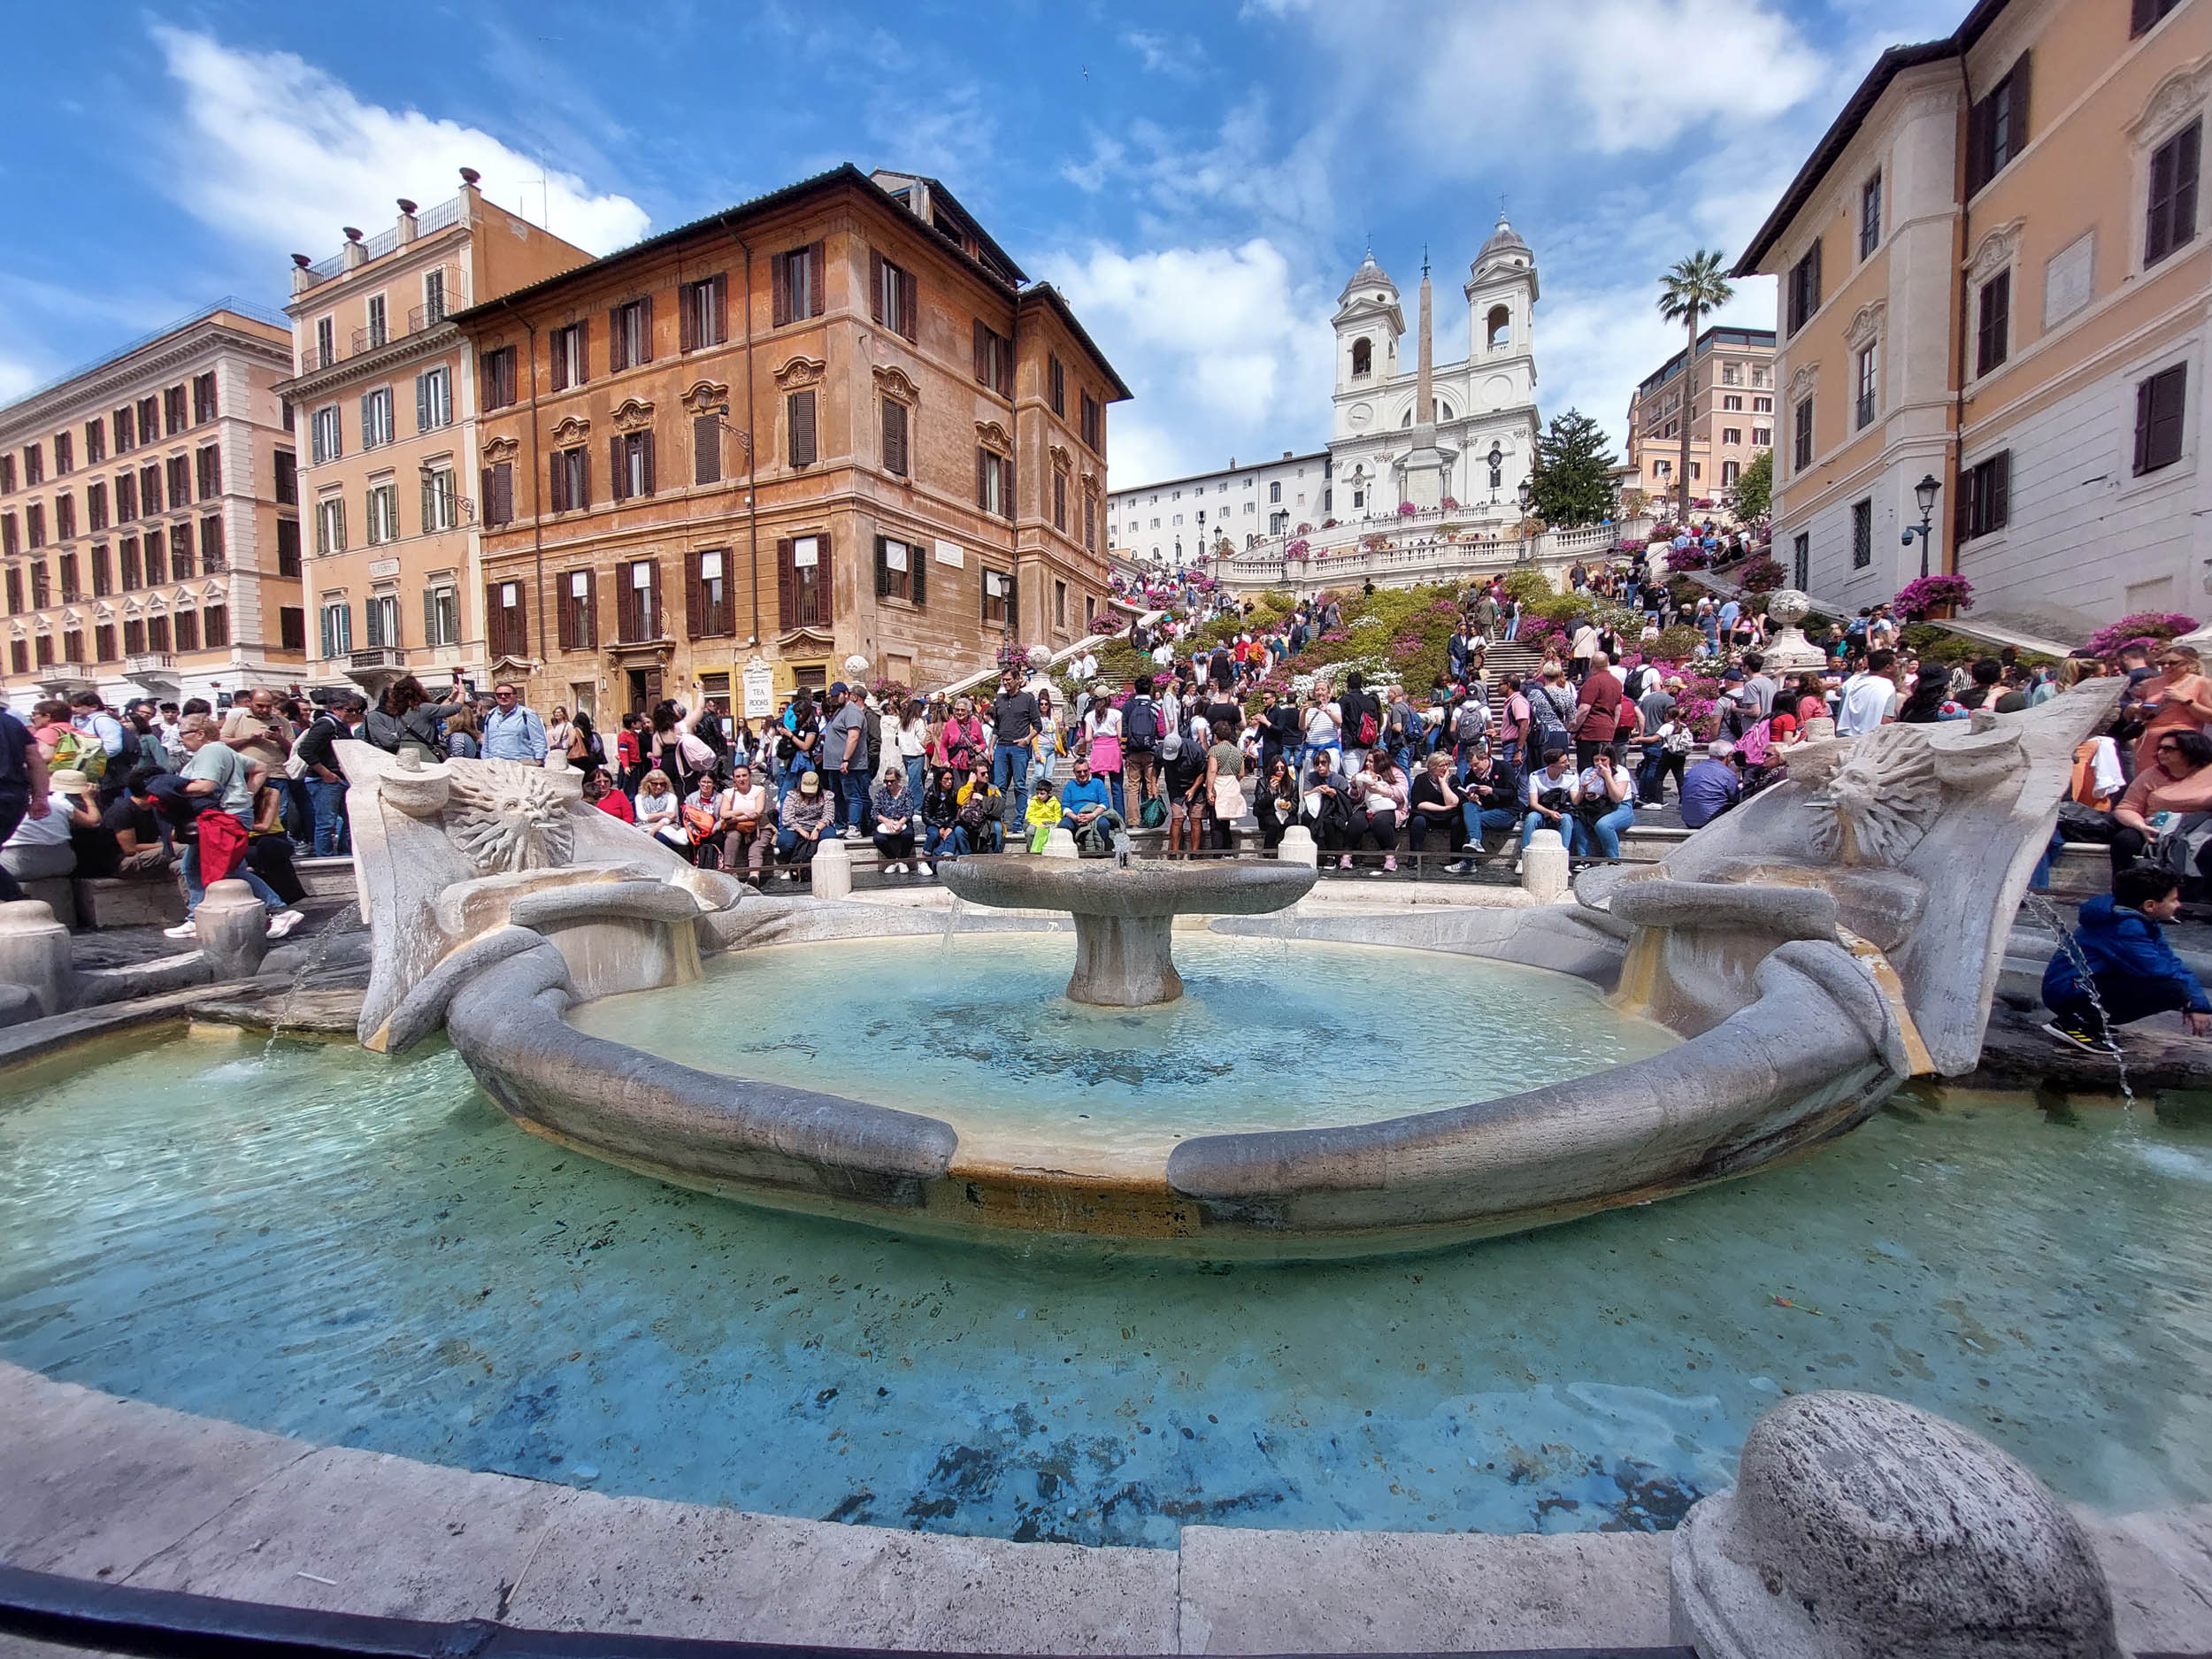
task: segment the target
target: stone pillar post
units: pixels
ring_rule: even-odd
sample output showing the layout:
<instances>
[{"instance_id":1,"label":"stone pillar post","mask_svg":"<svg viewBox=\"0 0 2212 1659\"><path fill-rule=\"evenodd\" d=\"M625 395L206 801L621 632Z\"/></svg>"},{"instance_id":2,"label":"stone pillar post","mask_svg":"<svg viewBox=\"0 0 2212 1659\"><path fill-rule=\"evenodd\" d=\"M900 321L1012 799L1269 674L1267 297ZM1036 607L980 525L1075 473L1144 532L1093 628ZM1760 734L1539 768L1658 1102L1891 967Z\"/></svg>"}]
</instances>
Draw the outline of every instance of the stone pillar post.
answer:
<instances>
[{"instance_id":1,"label":"stone pillar post","mask_svg":"<svg viewBox=\"0 0 2212 1659\"><path fill-rule=\"evenodd\" d=\"M813 895L820 899L844 899L849 897L852 888L852 864L849 851L845 842L826 830L811 862L811 885Z\"/></svg>"},{"instance_id":2,"label":"stone pillar post","mask_svg":"<svg viewBox=\"0 0 2212 1659\"><path fill-rule=\"evenodd\" d=\"M1056 826L1050 831L1041 856L1073 860L1079 857L1079 850L1072 833L1065 828Z\"/></svg>"},{"instance_id":3,"label":"stone pillar post","mask_svg":"<svg viewBox=\"0 0 2212 1659\"><path fill-rule=\"evenodd\" d=\"M1824 1391L1798 1396L1768 1411L1747 1436L1734 1489L1698 1502L1675 1532L1671 1569L1672 1637L1706 1659L1832 1659L1835 1655L1944 1655L1946 1659L2121 1659L2108 1584L2080 1524L2035 1476L1999 1449L1959 1426L1899 1402L1870 1394Z\"/></svg>"},{"instance_id":4,"label":"stone pillar post","mask_svg":"<svg viewBox=\"0 0 2212 1659\"><path fill-rule=\"evenodd\" d=\"M1550 902L1565 896L1571 887L1569 855L1559 832L1547 827L1534 832L1524 854L1522 884L1525 891L1540 902Z\"/></svg>"},{"instance_id":5,"label":"stone pillar post","mask_svg":"<svg viewBox=\"0 0 2212 1659\"><path fill-rule=\"evenodd\" d=\"M76 990L73 959L68 930L56 918L48 904L33 899L0 903L0 981L22 986L33 995L42 1017L65 1012L74 1005Z\"/></svg>"},{"instance_id":6,"label":"stone pillar post","mask_svg":"<svg viewBox=\"0 0 2212 1659\"><path fill-rule=\"evenodd\" d=\"M1310 833L1305 826L1294 825L1286 829L1277 851L1278 859L1302 863L1311 868L1317 868L1318 850Z\"/></svg>"},{"instance_id":7,"label":"stone pillar post","mask_svg":"<svg viewBox=\"0 0 2212 1659\"><path fill-rule=\"evenodd\" d=\"M219 981L250 978L258 972L268 947L266 934L269 912L242 880L233 879L211 883L194 917L199 946Z\"/></svg>"}]
</instances>

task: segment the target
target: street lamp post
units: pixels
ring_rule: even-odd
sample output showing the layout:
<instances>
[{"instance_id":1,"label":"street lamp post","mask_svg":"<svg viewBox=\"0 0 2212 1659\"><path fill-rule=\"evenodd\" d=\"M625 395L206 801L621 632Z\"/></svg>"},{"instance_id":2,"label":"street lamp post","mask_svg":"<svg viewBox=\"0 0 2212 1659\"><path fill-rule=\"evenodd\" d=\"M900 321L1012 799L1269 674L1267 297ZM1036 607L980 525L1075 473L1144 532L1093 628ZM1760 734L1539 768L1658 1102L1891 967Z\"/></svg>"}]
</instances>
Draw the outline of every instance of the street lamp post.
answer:
<instances>
[{"instance_id":1,"label":"street lamp post","mask_svg":"<svg viewBox=\"0 0 2212 1659\"><path fill-rule=\"evenodd\" d=\"M1915 488L1916 499L1920 511L1920 523L1916 526L1908 526L1901 537L1904 545L1910 546L1916 536L1920 543L1920 577L1925 580L1930 574L1930 551L1933 506L1940 488L1939 481L1931 473L1927 473Z\"/></svg>"},{"instance_id":2,"label":"street lamp post","mask_svg":"<svg viewBox=\"0 0 2212 1659\"><path fill-rule=\"evenodd\" d=\"M1517 488L1522 523L1517 526L1517 537L1519 546L1516 562L1527 562L1532 556L1525 532L1525 525L1532 498L1532 488L1530 480L1525 477Z\"/></svg>"}]
</instances>

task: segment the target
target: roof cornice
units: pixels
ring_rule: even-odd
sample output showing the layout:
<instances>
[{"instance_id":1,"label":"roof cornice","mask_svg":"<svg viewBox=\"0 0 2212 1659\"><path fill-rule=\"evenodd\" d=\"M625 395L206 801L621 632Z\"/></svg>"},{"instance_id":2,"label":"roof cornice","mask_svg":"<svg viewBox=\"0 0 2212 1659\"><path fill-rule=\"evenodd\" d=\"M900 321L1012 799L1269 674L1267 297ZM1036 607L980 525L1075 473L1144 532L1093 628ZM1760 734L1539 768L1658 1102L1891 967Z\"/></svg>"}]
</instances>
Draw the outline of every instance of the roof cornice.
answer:
<instances>
[{"instance_id":1,"label":"roof cornice","mask_svg":"<svg viewBox=\"0 0 2212 1659\"><path fill-rule=\"evenodd\" d=\"M0 436L51 426L57 417L86 402L105 402L127 386L143 396L139 383L150 377L161 377L216 347L285 370L290 366L291 350L288 338L280 343L208 316L152 344L126 354L0 411Z\"/></svg>"},{"instance_id":2,"label":"roof cornice","mask_svg":"<svg viewBox=\"0 0 2212 1659\"><path fill-rule=\"evenodd\" d=\"M281 396L300 400L316 397L342 386L357 376L372 375L449 349L463 337L460 329L449 318L434 326L387 342L384 346L342 359L330 367L281 381L273 388Z\"/></svg>"}]
</instances>

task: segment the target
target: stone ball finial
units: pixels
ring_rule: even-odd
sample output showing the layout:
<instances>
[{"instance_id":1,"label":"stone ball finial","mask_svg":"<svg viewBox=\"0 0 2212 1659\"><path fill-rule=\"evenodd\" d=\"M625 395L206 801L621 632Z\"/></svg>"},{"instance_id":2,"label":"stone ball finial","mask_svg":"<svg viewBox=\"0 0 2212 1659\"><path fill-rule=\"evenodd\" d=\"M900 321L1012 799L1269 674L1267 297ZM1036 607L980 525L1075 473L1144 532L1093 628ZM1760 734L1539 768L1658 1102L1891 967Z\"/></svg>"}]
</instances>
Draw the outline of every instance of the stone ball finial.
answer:
<instances>
[{"instance_id":1,"label":"stone ball finial","mask_svg":"<svg viewBox=\"0 0 2212 1659\"><path fill-rule=\"evenodd\" d=\"M1811 610L1811 600L1804 592L1793 588L1785 588L1773 592L1767 600L1766 614L1770 621L1785 627L1795 627Z\"/></svg>"},{"instance_id":2,"label":"stone ball finial","mask_svg":"<svg viewBox=\"0 0 2212 1659\"><path fill-rule=\"evenodd\" d=\"M869 658L856 653L845 657L842 666L845 676L850 681L859 681L864 680L871 665Z\"/></svg>"},{"instance_id":3,"label":"stone ball finial","mask_svg":"<svg viewBox=\"0 0 2212 1659\"><path fill-rule=\"evenodd\" d=\"M2080 1525L2032 1473L1997 1448L1955 1424L1896 1401L1860 1393L1824 1392L1797 1396L1767 1412L1746 1437L1736 1488L1696 1504L1676 1535L1672 1570L1673 1635L1713 1659L1947 1659L1980 1653L2024 1659L2121 1659L2108 1585Z\"/></svg>"}]
</instances>

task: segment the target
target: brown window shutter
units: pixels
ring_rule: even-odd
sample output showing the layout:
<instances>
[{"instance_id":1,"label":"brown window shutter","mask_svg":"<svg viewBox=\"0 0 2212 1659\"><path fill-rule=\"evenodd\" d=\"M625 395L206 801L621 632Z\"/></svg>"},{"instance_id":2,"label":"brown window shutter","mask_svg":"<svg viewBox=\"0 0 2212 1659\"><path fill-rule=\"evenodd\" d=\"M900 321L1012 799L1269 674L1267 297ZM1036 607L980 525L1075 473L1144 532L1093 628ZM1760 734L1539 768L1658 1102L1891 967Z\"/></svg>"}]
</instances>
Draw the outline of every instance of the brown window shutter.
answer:
<instances>
[{"instance_id":1,"label":"brown window shutter","mask_svg":"<svg viewBox=\"0 0 2212 1659\"><path fill-rule=\"evenodd\" d=\"M910 578L910 598L918 608L926 603L926 578L928 556L920 542L909 542Z\"/></svg>"},{"instance_id":2,"label":"brown window shutter","mask_svg":"<svg viewBox=\"0 0 2212 1659\"><path fill-rule=\"evenodd\" d=\"M787 399L787 422L788 462L795 467L810 465L816 460L815 392L810 389L791 393Z\"/></svg>"},{"instance_id":3,"label":"brown window shutter","mask_svg":"<svg viewBox=\"0 0 2212 1659\"><path fill-rule=\"evenodd\" d=\"M880 253L872 250L869 257L870 310L872 320L881 325L885 319L883 303L884 261Z\"/></svg>"},{"instance_id":4,"label":"brown window shutter","mask_svg":"<svg viewBox=\"0 0 2212 1659\"><path fill-rule=\"evenodd\" d=\"M788 278L790 256L780 254L771 257L772 284L772 327L780 327L792 320L791 296Z\"/></svg>"},{"instance_id":5,"label":"brown window shutter","mask_svg":"<svg viewBox=\"0 0 2212 1659\"><path fill-rule=\"evenodd\" d=\"M818 626L827 627L833 620L833 604L832 538L826 531L818 537L819 570L817 586L818 599L818 613L815 618Z\"/></svg>"},{"instance_id":6,"label":"brown window shutter","mask_svg":"<svg viewBox=\"0 0 2212 1659\"><path fill-rule=\"evenodd\" d=\"M577 452L578 463L574 509L579 510L588 508L591 503L591 494L588 472L590 457L588 447L579 446Z\"/></svg>"},{"instance_id":7,"label":"brown window shutter","mask_svg":"<svg viewBox=\"0 0 2212 1659\"><path fill-rule=\"evenodd\" d=\"M888 571L887 551L887 538L879 534L875 539L876 596L879 599L887 597L888 590Z\"/></svg>"},{"instance_id":8,"label":"brown window shutter","mask_svg":"<svg viewBox=\"0 0 2212 1659\"><path fill-rule=\"evenodd\" d=\"M564 651L576 649L575 626L575 611L572 595L565 590L570 578L565 574L556 578L564 591L558 591L556 606L557 624L557 644Z\"/></svg>"},{"instance_id":9,"label":"brown window shutter","mask_svg":"<svg viewBox=\"0 0 2212 1659\"><path fill-rule=\"evenodd\" d=\"M918 340L918 280L913 273L902 272L900 275L902 303L901 310L905 336L911 342Z\"/></svg>"},{"instance_id":10,"label":"brown window shutter","mask_svg":"<svg viewBox=\"0 0 2212 1659\"><path fill-rule=\"evenodd\" d=\"M499 582L487 583L485 593L485 615L488 619L488 639L492 655L496 657L506 654L504 617L499 606Z\"/></svg>"},{"instance_id":11,"label":"brown window shutter","mask_svg":"<svg viewBox=\"0 0 2212 1659\"><path fill-rule=\"evenodd\" d=\"M686 622L687 638L696 640L703 636L703 600L699 567L699 554L695 551L687 551L683 557L687 618Z\"/></svg>"},{"instance_id":12,"label":"brown window shutter","mask_svg":"<svg viewBox=\"0 0 2212 1659\"><path fill-rule=\"evenodd\" d=\"M810 317L821 316L826 309L826 250L824 242L817 241L805 250L809 275Z\"/></svg>"},{"instance_id":13,"label":"brown window shutter","mask_svg":"<svg viewBox=\"0 0 2212 1659\"><path fill-rule=\"evenodd\" d=\"M986 509L987 505L988 469L991 457L988 452L979 446L976 451L976 488L975 501L979 509Z\"/></svg>"},{"instance_id":14,"label":"brown window shutter","mask_svg":"<svg viewBox=\"0 0 2212 1659\"><path fill-rule=\"evenodd\" d=\"M728 316L728 281L726 274L718 274L712 280L710 313L713 321L716 344L726 342L731 337Z\"/></svg>"},{"instance_id":15,"label":"brown window shutter","mask_svg":"<svg viewBox=\"0 0 2212 1659\"><path fill-rule=\"evenodd\" d=\"M641 363L650 363L654 357L654 303L652 296L649 295L641 302L641 319L640 333L640 355L637 361Z\"/></svg>"},{"instance_id":16,"label":"brown window shutter","mask_svg":"<svg viewBox=\"0 0 2212 1659\"><path fill-rule=\"evenodd\" d=\"M701 344L695 322L699 307L698 284L679 285L678 292L680 320L680 350L685 352L695 350Z\"/></svg>"},{"instance_id":17,"label":"brown window shutter","mask_svg":"<svg viewBox=\"0 0 2212 1659\"><path fill-rule=\"evenodd\" d=\"M639 434L641 441L641 493L648 495L656 493L655 462L655 434L649 430Z\"/></svg>"},{"instance_id":18,"label":"brown window shutter","mask_svg":"<svg viewBox=\"0 0 2212 1659\"><path fill-rule=\"evenodd\" d=\"M549 511L557 513L568 511L565 452L556 450L551 457L548 496Z\"/></svg>"},{"instance_id":19,"label":"brown window shutter","mask_svg":"<svg viewBox=\"0 0 2212 1659\"><path fill-rule=\"evenodd\" d=\"M596 617L596 572L587 572L585 600L582 615L583 628L581 644L584 649L596 649L599 642Z\"/></svg>"},{"instance_id":20,"label":"brown window shutter","mask_svg":"<svg viewBox=\"0 0 2212 1659\"><path fill-rule=\"evenodd\" d=\"M973 322L973 376L979 382L988 383L991 367L988 351L988 332L981 319L978 319Z\"/></svg>"},{"instance_id":21,"label":"brown window shutter","mask_svg":"<svg viewBox=\"0 0 2212 1659\"><path fill-rule=\"evenodd\" d=\"M549 342L550 360L549 378L550 389L555 392L565 390L569 386L565 354L561 349L561 331L556 331ZM419 396L419 429L423 423L422 400Z\"/></svg>"},{"instance_id":22,"label":"brown window shutter","mask_svg":"<svg viewBox=\"0 0 2212 1659\"><path fill-rule=\"evenodd\" d=\"M618 434L610 437L611 490L611 500L618 503L627 498L627 471L624 464L624 435Z\"/></svg>"},{"instance_id":23,"label":"brown window shutter","mask_svg":"<svg viewBox=\"0 0 2212 1659\"><path fill-rule=\"evenodd\" d=\"M517 598L512 615L509 649L511 654L518 657L527 657L531 655L527 618L528 589L518 580L516 584Z\"/></svg>"},{"instance_id":24,"label":"brown window shutter","mask_svg":"<svg viewBox=\"0 0 2212 1659\"><path fill-rule=\"evenodd\" d=\"M500 462L493 469L493 494L496 502L500 523L511 522L515 515L513 501L513 469L511 462Z\"/></svg>"},{"instance_id":25,"label":"brown window shutter","mask_svg":"<svg viewBox=\"0 0 2212 1659\"><path fill-rule=\"evenodd\" d=\"M794 626L795 588L792 541L788 539L780 539L776 545L779 630L787 632Z\"/></svg>"},{"instance_id":26,"label":"brown window shutter","mask_svg":"<svg viewBox=\"0 0 2212 1659\"><path fill-rule=\"evenodd\" d=\"M998 463L1001 474L1001 499L1003 516L1011 522L1016 517L1015 492L1016 483L1014 465L1010 457L1000 457Z\"/></svg>"},{"instance_id":27,"label":"brown window shutter","mask_svg":"<svg viewBox=\"0 0 2212 1659\"><path fill-rule=\"evenodd\" d=\"M720 460L718 418L711 413L703 413L695 417L694 426L695 449L695 482L703 485L720 481Z\"/></svg>"},{"instance_id":28,"label":"brown window shutter","mask_svg":"<svg viewBox=\"0 0 2212 1659\"><path fill-rule=\"evenodd\" d=\"M616 306L610 309L609 357L611 373L619 371L631 365L626 359L622 326L621 307Z\"/></svg>"},{"instance_id":29,"label":"brown window shutter","mask_svg":"<svg viewBox=\"0 0 2212 1659\"><path fill-rule=\"evenodd\" d=\"M649 583L647 592L649 609L649 623L654 631L651 637L661 638L670 637L663 613L662 565L658 559L650 562L649 568Z\"/></svg>"}]
</instances>

